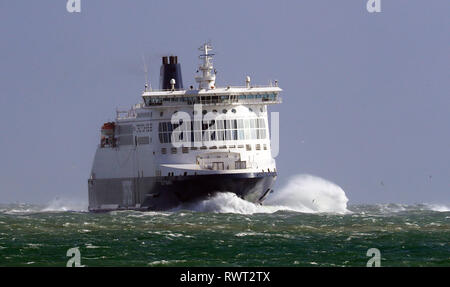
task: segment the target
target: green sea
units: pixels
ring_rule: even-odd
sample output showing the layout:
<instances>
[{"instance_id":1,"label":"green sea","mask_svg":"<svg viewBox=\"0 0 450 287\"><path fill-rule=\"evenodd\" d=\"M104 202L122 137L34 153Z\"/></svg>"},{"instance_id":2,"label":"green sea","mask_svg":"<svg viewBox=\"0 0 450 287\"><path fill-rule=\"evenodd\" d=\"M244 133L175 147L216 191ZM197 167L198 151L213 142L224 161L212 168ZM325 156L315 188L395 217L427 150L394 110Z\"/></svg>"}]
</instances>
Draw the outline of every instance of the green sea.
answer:
<instances>
[{"instance_id":1,"label":"green sea","mask_svg":"<svg viewBox=\"0 0 450 287\"><path fill-rule=\"evenodd\" d=\"M79 209L62 206L54 207L26 204L14 204L0 205L0 266L65 266L71 257L66 255L69 249L77 247L80 253L81 266L91 266L365 266L371 257L366 255L369 248L377 248L380 252L381 266L450 266L450 211L447 207L423 204L410 205L390 204L366 205L349 205L345 212L299 211L274 205L268 206L256 206L229 195L164 212L115 211L97 214L87 212L84 208Z\"/></svg>"}]
</instances>

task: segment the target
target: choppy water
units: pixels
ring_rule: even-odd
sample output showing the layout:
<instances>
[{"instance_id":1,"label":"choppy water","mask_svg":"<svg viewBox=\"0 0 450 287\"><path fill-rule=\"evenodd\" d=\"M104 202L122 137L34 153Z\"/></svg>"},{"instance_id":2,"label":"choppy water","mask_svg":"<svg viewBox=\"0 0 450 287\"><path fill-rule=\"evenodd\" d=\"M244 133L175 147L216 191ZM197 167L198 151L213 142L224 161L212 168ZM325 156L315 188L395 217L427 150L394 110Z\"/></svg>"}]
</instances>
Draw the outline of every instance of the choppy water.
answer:
<instances>
[{"instance_id":1,"label":"choppy water","mask_svg":"<svg viewBox=\"0 0 450 287\"><path fill-rule=\"evenodd\" d=\"M265 206L258 206L244 201L230 194L222 194L209 200L180 207L169 212L145 212L125 211L96 214L87 213L85 206L68 206L66 201L56 201L47 206L20 204L0 205L0 266L65 266L68 259L66 253L69 248L78 247L81 253L81 264L87 266L365 266L368 259L366 253L369 248L378 248L381 253L381 266L450 266L450 207L426 204L406 205L395 204L379 205L356 205L347 207L347 197L339 187L318 178L303 176L292 181L277 196L273 196Z\"/></svg>"}]
</instances>

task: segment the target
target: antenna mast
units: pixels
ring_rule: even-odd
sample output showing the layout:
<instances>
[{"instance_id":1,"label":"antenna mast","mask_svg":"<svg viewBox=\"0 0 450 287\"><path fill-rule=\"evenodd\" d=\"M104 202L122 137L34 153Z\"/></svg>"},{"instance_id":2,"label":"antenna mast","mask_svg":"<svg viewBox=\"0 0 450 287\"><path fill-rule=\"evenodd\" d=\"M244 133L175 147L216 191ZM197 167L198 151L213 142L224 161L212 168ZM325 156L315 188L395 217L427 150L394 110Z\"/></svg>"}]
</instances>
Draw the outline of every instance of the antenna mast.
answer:
<instances>
[{"instance_id":1,"label":"antenna mast","mask_svg":"<svg viewBox=\"0 0 450 287\"><path fill-rule=\"evenodd\" d=\"M149 82L148 69L147 64L145 58L145 57L146 56L142 55L143 64L145 77L145 90L144 90L145 92L150 91L151 91L151 87Z\"/></svg>"},{"instance_id":2,"label":"antenna mast","mask_svg":"<svg viewBox=\"0 0 450 287\"><path fill-rule=\"evenodd\" d=\"M202 60L202 64L199 67L199 72L202 74L194 78L199 84L199 89L215 89L215 81L216 77L214 69L212 62L212 58L214 54L208 52L213 49L211 43L205 43L198 49L203 53L198 57Z\"/></svg>"}]
</instances>

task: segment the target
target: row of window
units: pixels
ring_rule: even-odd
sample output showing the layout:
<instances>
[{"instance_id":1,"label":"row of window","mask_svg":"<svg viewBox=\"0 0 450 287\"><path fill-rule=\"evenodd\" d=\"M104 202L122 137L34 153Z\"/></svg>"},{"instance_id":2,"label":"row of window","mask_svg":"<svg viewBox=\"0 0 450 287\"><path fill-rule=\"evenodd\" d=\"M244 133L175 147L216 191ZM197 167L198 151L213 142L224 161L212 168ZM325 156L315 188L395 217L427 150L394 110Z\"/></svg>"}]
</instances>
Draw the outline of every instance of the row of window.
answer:
<instances>
[{"instance_id":1,"label":"row of window","mask_svg":"<svg viewBox=\"0 0 450 287\"><path fill-rule=\"evenodd\" d=\"M267 139L267 134L264 119L259 118L257 119L245 119L223 120L199 121L190 121L179 124L173 124L170 122L163 122L159 123L159 137L160 143L183 142L223 141L244 140L252 140Z\"/></svg>"},{"instance_id":2,"label":"row of window","mask_svg":"<svg viewBox=\"0 0 450 287\"><path fill-rule=\"evenodd\" d=\"M276 93L270 93L268 94L251 94L229 95L222 95L220 96L216 95L194 96L160 96L162 97L154 96L144 96L144 101L146 106L161 105L165 102L184 102L188 104L212 104L223 103L236 102L240 100L251 100L270 101L274 101L278 98Z\"/></svg>"},{"instance_id":3,"label":"row of window","mask_svg":"<svg viewBox=\"0 0 450 287\"><path fill-rule=\"evenodd\" d=\"M225 163L223 162L212 162L211 166L209 168L213 170L225 170ZM234 169L246 169L246 161L235 161L234 164ZM229 170L230 168L229 164L228 166L227 164L226 169Z\"/></svg>"},{"instance_id":4,"label":"row of window","mask_svg":"<svg viewBox=\"0 0 450 287\"><path fill-rule=\"evenodd\" d=\"M160 132L171 132L178 128L177 132L178 131L191 131L220 130L243 129L252 129L256 128L258 129L265 128L265 120L262 118L255 118L251 119L219 119L207 121L188 121L184 122L181 119L179 124L173 124L170 122L160 122L158 130Z\"/></svg>"},{"instance_id":5,"label":"row of window","mask_svg":"<svg viewBox=\"0 0 450 287\"><path fill-rule=\"evenodd\" d=\"M136 117L139 118L152 117L154 113L150 112L143 112L141 113L137 113ZM222 114L227 114L229 111L230 110L224 109L221 110ZM210 111L209 112L213 112L211 113L216 114L218 113L218 109L214 109ZM205 115L208 113L208 111L209 110L202 110L202 114ZM193 115L197 115L198 114L197 110L193 110L192 113ZM161 111L159 113L160 117L163 117L164 113L165 112ZM236 113L237 112L236 109L232 108L231 111L232 113ZM259 110L262 114L264 111L264 110L261 106L259 109ZM248 108L248 111L253 112L253 110L252 108ZM174 111L173 114L175 114L179 111Z\"/></svg>"},{"instance_id":6,"label":"row of window","mask_svg":"<svg viewBox=\"0 0 450 287\"><path fill-rule=\"evenodd\" d=\"M135 131L138 133L148 133L152 132L152 123L140 123L135 125Z\"/></svg>"},{"instance_id":7,"label":"row of window","mask_svg":"<svg viewBox=\"0 0 450 287\"><path fill-rule=\"evenodd\" d=\"M189 153L189 150L204 150L208 149L208 147L204 146L200 147L182 147L181 150L182 153ZM235 145L227 146L223 145L225 146L218 146L220 147L215 146L211 146L209 147L210 150L223 149L232 148L236 148L236 146ZM256 144L255 146L255 150L267 150L267 145ZM171 148L170 149L170 153L173 154L177 154L179 148L173 147ZM252 145L248 144L245 147L246 151L251 151L252 149ZM166 148L161 148L161 152L162 154L166 154L168 153L168 149ZM245 145L238 145L237 148L244 148L244 146Z\"/></svg>"},{"instance_id":8,"label":"row of window","mask_svg":"<svg viewBox=\"0 0 450 287\"><path fill-rule=\"evenodd\" d=\"M187 132L188 131L180 132L175 132L159 133L159 137L160 143L187 142L194 142L217 141L223 141L246 140L261 140L267 138L267 133L265 129L254 129L248 130L234 130L222 131L224 130L215 131L193 132L195 131Z\"/></svg>"}]
</instances>

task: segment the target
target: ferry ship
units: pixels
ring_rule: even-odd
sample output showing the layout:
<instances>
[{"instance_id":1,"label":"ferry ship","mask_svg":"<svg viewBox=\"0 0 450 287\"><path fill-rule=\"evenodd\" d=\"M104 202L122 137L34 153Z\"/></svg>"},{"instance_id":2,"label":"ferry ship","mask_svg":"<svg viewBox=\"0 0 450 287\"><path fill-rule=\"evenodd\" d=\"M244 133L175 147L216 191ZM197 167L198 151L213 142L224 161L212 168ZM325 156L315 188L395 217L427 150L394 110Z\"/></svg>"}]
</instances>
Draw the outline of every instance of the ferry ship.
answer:
<instances>
[{"instance_id":1,"label":"ferry ship","mask_svg":"<svg viewBox=\"0 0 450 287\"><path fill-rule=\"evenodd\" d=\"M271 152L268 119L268 105L281 103L280 92L277 81L265 86L253 86L248 75L245 80L245 86L238 87L234 86L216 87L216 71L213 66L212 44L206 43L200 47L200 63L195 80L198 86L183 87L181 68L177 56L163 56L160 71L160 90L154 90L146 83L141 102L126 111L117 111L115 121L102 124L100 142L96 151L88 184L89 200L89 210L93 212L116 210L170 210L184 203L205 199L221 192L231 192L243 199L256 203L262 203L269 194L277 175L276 164Z\"/></svg>"}]
</instances>

